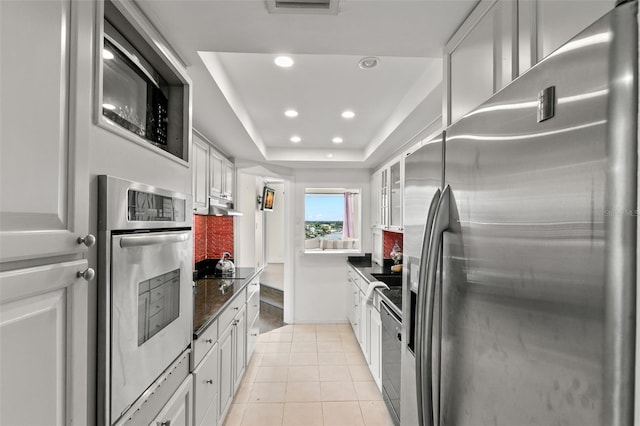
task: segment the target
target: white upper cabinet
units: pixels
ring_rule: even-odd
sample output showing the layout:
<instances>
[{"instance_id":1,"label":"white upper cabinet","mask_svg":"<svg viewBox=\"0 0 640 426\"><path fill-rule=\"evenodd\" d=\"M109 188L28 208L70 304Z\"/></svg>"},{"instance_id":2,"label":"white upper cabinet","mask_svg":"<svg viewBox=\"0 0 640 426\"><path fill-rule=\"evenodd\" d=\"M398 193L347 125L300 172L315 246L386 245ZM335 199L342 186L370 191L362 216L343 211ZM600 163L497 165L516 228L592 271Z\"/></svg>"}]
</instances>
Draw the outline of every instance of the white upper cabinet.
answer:
<instances>
[{"instance_id":1,"label":"white upper cabinet","mask_svg":"<svg viewBox=\"0 0 640 426\"><path fill-rule=\"evenodd\" d=\"M192 157L191 162L193 183L192 184L193 206L194 210L205 209L208 207L208 201L209 189L208 185L209 173L209 145L194 134L192 138Z\"/></svg>"},{"instance_id":2,"label":"white upper cabinet","mask_svg":"<svg viewBox=\"0 0 640 426\"><path fill-rule=\"evenodd\" d=\"M235 168L233 163L230 160L226 159L223 163L223 170L224 174L223 187L222 194L225 199L229 200L233 200L234 186L234 182Z\"/></svg>"},{"instance_id":3,"label":"white upper cabinet","mask_svg":"<svg viewBox=\"0 0 640 426\"><path fill-rule=\"evenodd\" d=\"M390 230L401 231L403 230L402 203L403 187L403 161L400 159L389 166L389 201L388 212L389 220L388 227Z\"/></svg>"},{"instance_id":4,"label":"white upper cabinet","mask_svg":"<svg viewBox=\"0 0 640 426\"><path fill-rule=\"evenodd\" d=\"M592 23L612 9L615 2L611 0L584 0L579 2L557 1L525 1L521 0L523 13L527 13L535 23L535 31L530 35L536 53L535 62L539 61L550 54Z\"/></svg>"},{"instance_id":5,"label":"white upper cabinet","mask_svg":"<svg viewBox=\"0 0 640 426\"><path fill-rule=\"evenodd\" d=\"M0 1L0 61L2 65L0 76L0 162L0 262L67 254L85 251L87 246L77 239L88 234L89 179L88 168L88 139L81 128L89 123L77 123L73 111L81 114L88 104L83 105L77 88L84 75L76 71L80 68L76 44L84 42L71 34L76 28L77 20L72 18L71 2L67 0L45 0L41 1Z\"/></svg>"},{"instance_id":6,"label":"white upper cabinet","mask_svg":"<svg viewBox=\"0 0 640 426\"><path fill-rule=\"evenodd\" d=\"M444 77L446 82L445 101L443 116L445 126L452 123L483 102L498 90L510 82L515 76L515 70L512 63L512 52L516 37L513 31L517 9L514 1L502 0L482 0L446 45L444 52Z\"/></svg>"},{"instance_id":7,"label":"white upper cabinet","mask_svg":"<svg viewBox=\"0 0 640 426\"><path fill-rule=\"evenodd\" d=\"M211 195L218 195L222 194L223 186L223 181L224 177L223 168L224 160L222 156L213 150L210 150L209 159L210 157L210 189Z\"/></svg>"},{"instance_id":8,"label":"white upper cabinet","mask_svg":"<svg viewBox=\"0 0 640 426\"><path fill-rule=\"evenodd\" d=\"M445 93L443 113L443 126L448 126L484 102L492 95L580 32L612 8L615 2L609 0L591 0L577 1L555 0L481 0L473 11L448 42L444 50L444 71Z\"/></svg>"}]
</instances>

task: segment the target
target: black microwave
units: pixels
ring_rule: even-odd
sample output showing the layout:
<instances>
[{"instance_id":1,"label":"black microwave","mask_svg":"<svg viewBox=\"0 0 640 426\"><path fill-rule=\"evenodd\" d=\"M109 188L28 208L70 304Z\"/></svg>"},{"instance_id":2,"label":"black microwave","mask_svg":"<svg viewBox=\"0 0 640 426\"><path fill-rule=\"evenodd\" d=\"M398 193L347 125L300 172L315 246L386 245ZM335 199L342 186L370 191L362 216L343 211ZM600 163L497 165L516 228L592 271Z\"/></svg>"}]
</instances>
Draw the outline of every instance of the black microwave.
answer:
<instances>
[{"instance_id":1,"label":"black microwave","mask_svg":"<svg viewBox=\"0 0 640 426\"><path fill-rule=\"evenodd\" d=\"M168 99L168 90L161 77L121 34L105 21L105 30L103 50L103 92L102 115L119 126L164 149L167 145Z\"/></svg>"}]
</instances>

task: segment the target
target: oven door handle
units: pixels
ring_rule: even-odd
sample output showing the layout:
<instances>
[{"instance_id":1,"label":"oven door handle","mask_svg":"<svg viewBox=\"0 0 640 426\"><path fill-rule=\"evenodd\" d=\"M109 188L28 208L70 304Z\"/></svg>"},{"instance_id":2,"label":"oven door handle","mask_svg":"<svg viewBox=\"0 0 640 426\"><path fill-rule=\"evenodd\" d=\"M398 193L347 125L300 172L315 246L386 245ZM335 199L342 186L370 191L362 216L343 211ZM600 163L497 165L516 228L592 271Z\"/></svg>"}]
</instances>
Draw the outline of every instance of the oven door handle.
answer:
<instances>
[{"instance_id":1,"label":"oven door handle","mask_svg":"<svg viewBox=\"0 0 640 426\"><path fill-rule=\"evenodd\" d=\"M152 245L178 243L188 241L191 232L180 232L178 233L173 233L169 234L165 233L159 234L150 234L126 236L120 239L120 247L124 248L146 246Z\"/></svg>"}]
</instances>

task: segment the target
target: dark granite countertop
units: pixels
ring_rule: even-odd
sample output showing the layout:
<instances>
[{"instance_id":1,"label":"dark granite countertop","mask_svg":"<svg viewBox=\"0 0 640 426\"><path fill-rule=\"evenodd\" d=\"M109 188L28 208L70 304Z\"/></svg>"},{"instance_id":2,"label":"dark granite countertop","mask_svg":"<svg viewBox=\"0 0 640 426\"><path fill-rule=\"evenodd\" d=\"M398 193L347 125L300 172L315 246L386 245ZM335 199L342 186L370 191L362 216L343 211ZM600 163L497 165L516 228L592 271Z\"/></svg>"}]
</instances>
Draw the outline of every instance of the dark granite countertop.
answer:
<instances>
[{"instance_id":1,"label":"dark granite countertop","mask_svg":"<svg viewBox=\"0 0 640 426\"><path fill-rule=\"evenodd\" d=\"M193 319L193 338L197 339L225 308L235 296L242 292L242 291L261 270L254 268L236 268L236 273L232 276L201 275L194 272L194 276L201 276L195 279Z\"/></svg>"},{"instance_id":2,"label":"dark granite countertop","mask_svg":"<svg viewBox=\"0 0 640 426\"><path fill-rule=\"evenodd\" d=\"M371 256L367 254L363 256L352 256L348 257L347 262L369 283L376 281L384 281L384 279L375 278L372 274L387 274L394 277L401 277L403 272L392 272L390 268L395 263L390 259L384 259L382 266L376 264L371 261ZM375 291L381 295L386 304L390 306L401 319L402 315L402 286L397 286L389 285L389 290L378 288Z\"/></svg>"}]
</instances>

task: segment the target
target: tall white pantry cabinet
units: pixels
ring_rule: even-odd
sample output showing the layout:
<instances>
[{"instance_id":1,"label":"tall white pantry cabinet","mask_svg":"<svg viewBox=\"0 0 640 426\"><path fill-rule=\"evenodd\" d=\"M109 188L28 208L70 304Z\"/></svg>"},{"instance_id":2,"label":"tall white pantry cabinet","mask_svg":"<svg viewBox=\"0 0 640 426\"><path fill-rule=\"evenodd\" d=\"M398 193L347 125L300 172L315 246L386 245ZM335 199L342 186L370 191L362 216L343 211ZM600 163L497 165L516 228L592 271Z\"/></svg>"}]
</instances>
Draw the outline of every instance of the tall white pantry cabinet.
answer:
<instances>
[{"instance_id":1,"label":"tall white pantry cabinet","mask_svg":"<svg viewBox=\"0 0 640 426\"><path fill-rule=\"evenodd\" d=\"M91 106L94 5L90 2L61 0L25 1L1 0L0 5L0 202L0 378L0 425L89 424L88 401L88 290L95 272L88 268L87 252L96 240L89 231L89 143L91 128Z\"/></svg>"}]
</instances>

